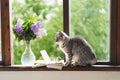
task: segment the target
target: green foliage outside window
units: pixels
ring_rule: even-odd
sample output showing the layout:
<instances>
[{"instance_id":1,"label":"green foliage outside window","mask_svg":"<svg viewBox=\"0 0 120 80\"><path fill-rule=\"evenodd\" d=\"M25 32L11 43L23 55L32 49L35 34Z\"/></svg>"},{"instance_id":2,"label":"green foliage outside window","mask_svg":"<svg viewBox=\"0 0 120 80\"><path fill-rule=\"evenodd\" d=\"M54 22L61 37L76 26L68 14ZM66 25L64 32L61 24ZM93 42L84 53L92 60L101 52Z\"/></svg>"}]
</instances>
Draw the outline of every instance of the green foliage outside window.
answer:
<instances>
[{"instance_id":1,"label":"green foliage outside window","mask_svg":"<svg viewBox=\"0 0 120 80\"><path fill-rule=\"evenodd\" d=\"M108 41L109 35L108 22L109 24L108 17L108 0L71 0L71 23L71 36L80 35L84 37L92 46L96 53L98 60L108 60ZM62 0L13 0L12 5L12 24L15 25L16 21L17 23L18 18L25 19L29 17L30 16L39 16L39 19L41 23L42 21L42 26L46 29L48 34L47 36L42 38L42 39L33 40L31 46L33 47L31 47L37 59L41 59L40 50L41 50L45 49L48 53L51 58L54 59L63 59L63 54L61 50L56 46L55 41L55 33L58 31L63 30L63 4L59 2ZM17 42L19 41L14 40L14 60L15 64L20 64L21 62L21 56L25 48L25 44L23 41ZM54 3L51 3L52 2Z\"/></svg>"},{"instance_id":2,"label":"green foliage outside window","mask_svg":"<svg viewBox=\"0 0 120 80\"><path fill-rule=\"evenodd\" d=\"M55 33L58 31L63 30L63 9L62 4L60 5L58 5L57 1L53 4L55 5L48 5L46 1L44 0L23 0L26 2L21 2L18 0L13 0L12 5L12 20L14 26L17 21L19 17L20 18L24 20L25 19L29 17L30 16L39 16L39 19L41 23L42 21L42 25L46 30L47 28L47 34L48 34L47 36L40 39L37 39L33 41L30 42L32 42L31 45L33 47L31 47L33 51L36 56L36 59L41 59L40 50L41 50L45 49L48 53L51 58L54 59L52 58L58 59L63 58L63 54L62 53L58 47L56 47L55 40ZM21 56L25 48L25 43L23 41L19 42L14 40L14 60L15 64L19 64L21 63L20 59L21 61Z\"/></svg>"},{"instance_id":3,"label":"green foliage outside window","mask_svg":"<svg viewBox=\"0 0 120 80\"><path fill-rule=\"evenodd\" d=\"M77 35L81 35L82 36L90 43L94 50L97 56L97 59L100 60L108 60L109 58L108 59L109 49L109 0L71 0L71 36Z\"/></svg>"}]
</instances>

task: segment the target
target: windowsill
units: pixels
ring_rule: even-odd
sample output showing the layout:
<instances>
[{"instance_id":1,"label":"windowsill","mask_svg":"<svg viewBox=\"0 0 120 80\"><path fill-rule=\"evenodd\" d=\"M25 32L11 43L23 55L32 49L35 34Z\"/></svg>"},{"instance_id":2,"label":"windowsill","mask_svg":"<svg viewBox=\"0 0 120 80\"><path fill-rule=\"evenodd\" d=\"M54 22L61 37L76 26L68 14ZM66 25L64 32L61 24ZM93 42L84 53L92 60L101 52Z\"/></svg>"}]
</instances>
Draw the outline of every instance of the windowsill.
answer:
<instances>
[{"instance_id":1,"label":"windowsill","mask_svg":"<svg viewBox=\"0 0 120 80\"><path fill-rule=\"evenodd\" d=\"M33 68L30 66L14 65L16 66L0 66L0 71L120 71L120 65L115 66L117 65L113 66L115 65L97 65L82 67L65 67L61 70L52 69L44 67L37 68Z\"/></svg>"}]
</instances>

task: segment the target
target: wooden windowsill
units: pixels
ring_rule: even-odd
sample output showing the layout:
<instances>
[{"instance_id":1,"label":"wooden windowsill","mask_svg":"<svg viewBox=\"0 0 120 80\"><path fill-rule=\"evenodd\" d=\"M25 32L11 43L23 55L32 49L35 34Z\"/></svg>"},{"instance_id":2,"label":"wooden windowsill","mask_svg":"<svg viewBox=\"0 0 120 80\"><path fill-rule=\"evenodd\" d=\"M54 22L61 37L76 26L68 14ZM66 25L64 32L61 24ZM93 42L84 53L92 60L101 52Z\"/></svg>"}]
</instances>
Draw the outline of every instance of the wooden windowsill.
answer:
<instances>
[{"instance_id":1,"label":"wooden windowsill","mask_svg":"<svg viewBox=\"0 0 120 80\"><path fill-rule=\"evenodd\" d=\"M52 69L44 67L34 68L30 67L32 66L26 66L16 65L14 66L0 66L0 71L120 71L120 65L97 65L82 67L65 67L61 70Z\"/></svg>"}]
</instances>

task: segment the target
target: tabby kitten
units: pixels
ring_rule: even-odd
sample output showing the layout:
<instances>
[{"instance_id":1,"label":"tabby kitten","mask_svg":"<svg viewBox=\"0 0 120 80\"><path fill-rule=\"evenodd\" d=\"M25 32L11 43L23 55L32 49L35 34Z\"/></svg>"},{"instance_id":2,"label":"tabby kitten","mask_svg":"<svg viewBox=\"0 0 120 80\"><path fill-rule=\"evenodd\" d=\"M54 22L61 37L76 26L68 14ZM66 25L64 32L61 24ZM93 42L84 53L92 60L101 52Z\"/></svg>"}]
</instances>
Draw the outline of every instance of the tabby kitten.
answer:
<instances>
[{"instance_id":1,"label":"tabby kitten","mask_svg":"<svg viewBox=\"0 0 120 80\"><path fill-rule=\"evenodd\" d=\"M68 65L73 66L77 66L77 65L81 66L92 65L96 63L97 61L96 56L92 48L85 39L84 39L80 37L74 37L72 38L70 37L65 33L61 31L60 31L56 33L56 42L59 46L61 50L62 50L65 55L65 66L70 66Z\"/></svg>"}]
</instances>

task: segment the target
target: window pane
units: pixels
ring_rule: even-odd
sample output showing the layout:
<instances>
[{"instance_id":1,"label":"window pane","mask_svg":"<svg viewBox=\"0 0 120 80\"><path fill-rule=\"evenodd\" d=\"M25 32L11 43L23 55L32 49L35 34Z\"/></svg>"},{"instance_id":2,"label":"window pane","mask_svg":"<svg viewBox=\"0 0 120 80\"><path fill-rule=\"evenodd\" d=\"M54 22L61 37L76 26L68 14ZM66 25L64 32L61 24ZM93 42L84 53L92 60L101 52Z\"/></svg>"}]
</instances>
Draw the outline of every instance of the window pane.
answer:
<instances>
[{"instance_id":1,"label":"window pane","mask_svg":"<svg viewBox=\"0 0 120 80\"><path fill-rule=\"evenodd\" d=\"M63 28L63 1L61 0L12 0L12 20L13 28L14 26L17 22L18 19L23 19L24 21L24 19L29 17L30 16L38 16L40 22L42 22L42 28L43 26L46 30L47 28L47 33L48 35L40 39L32 40L31 46L32 50L36 56L36 60L41 59L40 53L40 49L41 50L45 49L48 53L48 55L52 58L57 59L62 58L63 54L57 46L56 48L55 39L55 35L56 31L60 31L61 30L62 32ZM14 63L16 64L20 64L21 62L21 56L25 49L25 45L24 41L21 41L19 42L15 40L15 35L14 38Z\"/></svg>"},{"instance_id":2,"label":"window pane","mask_svg":"<svg viewBox=\"0 0 120 80\"><path fill-rule=\"evenodd\" d=\"M100 60L104 61L102 60L108 61L109 59L109 27L110 29L109 24L109 0L71 0L70 8L71 14L70 12L71 20L71 28L70 35L72 36L79 35L83 37L90 43L94 50L97 56L98 61L99 60Z\"/></svg>"}]
</instances>

